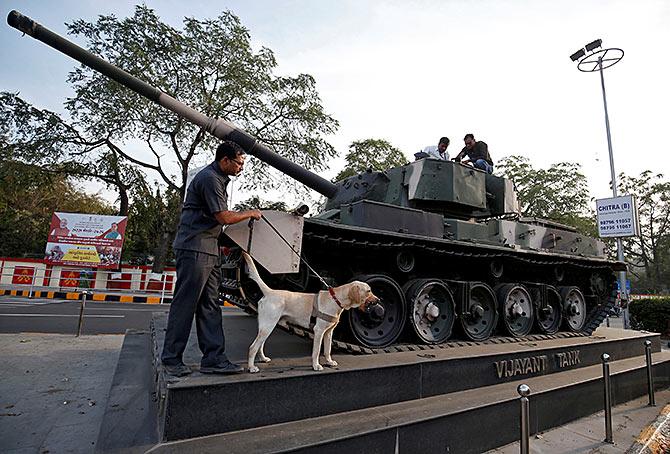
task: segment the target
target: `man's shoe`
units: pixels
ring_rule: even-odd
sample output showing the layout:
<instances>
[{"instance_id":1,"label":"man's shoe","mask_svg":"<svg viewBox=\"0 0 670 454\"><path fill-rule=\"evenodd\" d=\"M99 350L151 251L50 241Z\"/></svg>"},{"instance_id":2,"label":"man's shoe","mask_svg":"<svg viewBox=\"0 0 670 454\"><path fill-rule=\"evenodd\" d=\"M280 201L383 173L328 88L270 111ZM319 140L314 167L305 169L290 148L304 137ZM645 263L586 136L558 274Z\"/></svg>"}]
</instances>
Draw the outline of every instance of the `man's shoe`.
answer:
<instances>
[{"instance_id":1,"label":"man's shoe","mask_svg":"<svg viewBox=\"0 0 670 454\"><path fill-rule=\"evenodd\" d=\"M188 375L192 373L192 369L184 364L173 365L169 365L163 364L163 368L168 374L173 376L180 377Z\"/></svg>"},{"instance_id":2,"label":"man's shoe","mask_svg":"<svg viewBox=\"0 0 670 454\"><path fill-rule=\"evenodd\" d=\"M234 374L242 372L244 370L242 366L232 363L227 360L211 366L200 366L200 373L211 374Z\"/></svg>"}]
</instances>

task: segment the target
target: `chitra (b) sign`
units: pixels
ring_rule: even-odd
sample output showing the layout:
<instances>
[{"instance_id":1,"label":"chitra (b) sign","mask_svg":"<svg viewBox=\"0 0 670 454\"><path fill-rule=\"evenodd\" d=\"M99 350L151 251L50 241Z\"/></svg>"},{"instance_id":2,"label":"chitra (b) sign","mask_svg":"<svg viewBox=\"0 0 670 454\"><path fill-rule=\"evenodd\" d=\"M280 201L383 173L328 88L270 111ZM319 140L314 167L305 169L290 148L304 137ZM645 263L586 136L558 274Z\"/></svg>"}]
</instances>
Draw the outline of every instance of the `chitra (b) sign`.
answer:
<instances>
[{"instance_id":1,"label":"chitra (b) sign","mask_svg":"<svg viewBox=\"0 0 670 454\"><path fill-rule=\"evenodd\" d=\"M630 195L610 198L596 200L597 219L600 237L622 237L639 236L639 228L637 208L635 197Z\"/></svg>"},{"instance_id":2,"label":"chitra (b) sign","mask_svg":"<svg viewBox=\"0 0 670 454\"><path fill-rule=\"evenodd\" d=\"M127 216L111 216L91 214L69 213L55 212L52 217L45 255L45 259L49 264L101 268L118 268L120 261L127 222Z\"/></svg>"}]
</instances>

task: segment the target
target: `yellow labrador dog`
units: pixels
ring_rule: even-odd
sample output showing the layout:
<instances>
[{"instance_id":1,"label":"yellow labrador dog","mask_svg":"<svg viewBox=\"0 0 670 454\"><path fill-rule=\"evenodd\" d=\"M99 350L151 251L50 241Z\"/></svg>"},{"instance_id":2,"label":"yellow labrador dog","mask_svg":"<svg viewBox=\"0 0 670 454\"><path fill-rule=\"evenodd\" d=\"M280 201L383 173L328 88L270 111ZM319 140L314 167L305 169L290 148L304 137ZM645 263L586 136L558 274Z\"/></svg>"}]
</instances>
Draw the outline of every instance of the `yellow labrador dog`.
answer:
<instances>
[{"instance_id":1,"label":"yellow labrador dog","mask_svg":"<svg viewBox=\"0 0 670 454\"><path fill-rule=\"evenodd\" d=\"M334 297L327 291L322 291L317 294L298 293L282 290L274 290L267 286L260 277L252 258L247 254L243 252L243 256L249 267L249 277L257 283L263 295L258 304L258 335L250 346L248 354L248 368L250 373L255 373L260 370L254 364L257 353L261 362L269 362L270 358L265 355L263 349L265 342L279 321L284 320L293 324L306 328L310 327L310 317L316 316L316 323L313 329L314 335L312 354L312 366L315 371L320 371L324 369L319 363L319 358L322 342L326 364L332 367L337 366L337 362L331 358L331 348L333 331L339 321L341 313L345 310L357 307L364 310L366 305L379 301L367 283L355 281L332 289Z\"/></svg>"}]
</instances>

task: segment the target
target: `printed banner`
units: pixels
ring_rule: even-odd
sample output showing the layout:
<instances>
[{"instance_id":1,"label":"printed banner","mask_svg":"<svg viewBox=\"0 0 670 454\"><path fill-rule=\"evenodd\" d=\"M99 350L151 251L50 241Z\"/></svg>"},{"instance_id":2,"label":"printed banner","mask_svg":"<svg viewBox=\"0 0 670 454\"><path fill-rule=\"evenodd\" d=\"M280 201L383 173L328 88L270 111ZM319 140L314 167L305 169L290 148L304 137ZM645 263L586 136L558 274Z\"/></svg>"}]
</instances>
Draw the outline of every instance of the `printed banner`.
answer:
<instances>
[{"instance_id":1,"label":"printed banner","mask_svg":"<svg viewBox=\"0 0 670 454\"><path fill-rule=\"evenodd\" d=\"M126 216L112 216L91 214L69 213L55 212L52 217L45 254L45 260L52 265L64 265L112 269L119 267L127 220Z\"/></svg>"},{"instance_id":2,"label":"printed banner","mask_svg":"<svg viewBox=\"0 0 670 454\"><path fill-rule=\"evenodd\" d=\"M33 283L33 279L35 271L34 267L19 266L15 266L12 278L12 284L25 285L30 285Z\"/></svg>"}]
</instances>

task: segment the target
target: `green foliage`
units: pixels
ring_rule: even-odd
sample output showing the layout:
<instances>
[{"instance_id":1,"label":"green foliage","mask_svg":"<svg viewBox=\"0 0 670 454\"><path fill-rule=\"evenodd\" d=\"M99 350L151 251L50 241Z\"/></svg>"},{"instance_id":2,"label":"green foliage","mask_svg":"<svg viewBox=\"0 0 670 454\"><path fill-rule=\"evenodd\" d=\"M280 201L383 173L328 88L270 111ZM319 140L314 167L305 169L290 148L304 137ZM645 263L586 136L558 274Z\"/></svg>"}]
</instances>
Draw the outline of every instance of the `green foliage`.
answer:
<instances>
[{"instance_id":1,"label":"green foliage","mask_svg":"<svg viewBox=\"0 0 670 454\"><path fill-rule=\"evenodd\" d=\"M128 190L142 175L138 170L120 158L117 146L107 138L99 139L93 138L83 133L53 112L36 108L13 93L0 92L0 129L6 142L5 158L26 164L39 166L46 171L65 175L88 181L92 178L97 179L119 194L119 215L126 215L128 210Z\"/></svg>"},{"instance_id":2,"label":"green foliage","mask_svg":"<svg viewBox=\"0 0 670 454\"><path fill-rule=\"evenodd\" d=\"M335 177L334 181L338 181L365 171L371 169L374 171L382 171L407 164L406 158L402 152L387 141L382 139L364 139L366 140L352 142L346 157L346 167Z\"/></svg>"},{"instance_id":3,"label":"green foliage","mask_svg":"<svg viewBox=\"0 0 670 454\"><path fill-rule=\"evenodd\" d=\"M172 189L162 190L159 185L152 186L143 181L133 187L132 200L129 212L129 220L126 232L126 239L124 244L123 259L139 264L147 264L153 262L153 254L162 247L164 234L171 238L175 232L168 230L177 224L180 213L181 200L178 192ZM172 257L167 249L164 256L158 260L169 261Z\"/></svg>"},{"instance_id":4,"label":"green foliage","mask_svg":"<svg viewBox=\"0 0 670 454\"><path fill-rule=\"evenodd\" d=\"M589 205L591 201L586 178L581 172L579 164L575 163L564 162L553 164L547 169L537 169L532 166L528 158L521 156L510 156L502 159L497 165L497 172L503 176L514 181L517 190L521 211L525 216L550 219L577 228L581 233L591 236L597 236L595 216Z\"/></svg>"},{"instance_id":5,"label":"green foliage","mask_svg":"<svg viewBox=\"0 0 670 454\"><path fill-rule=\"evenodd\" d=\"M255 209L264 210L288 211L288 209L285 202L281 201L269 201L263 200L259 195L254 195L249 198L235 205L234 210L238 211Z\"/></svg>"},{"instance_id":6,"label":"green foliage","mask_svg":"<svg viewBox=\"0 0 670 454\"><path fill-rule=\"evenodd\" d=\"M670 297L646 299L632 301L629 305L629 311L631 316L632 328L640 330L644 330L670 335Z\"/></svg>"},{"instance_id":7,"label":"green foliage","mask_svg":"<svg viewBox=\"0 0 670 454\"><path fill-rule=\"evenodd\" d=\"M164 24L153 10L143 5L137 5L133 17L119 19L114 16L101 16L94 22L78 20L68 25L69 32L83 38L91 51L206 115L227 119L271 146L280 154L304 167L317 171L324 170L335 151L324 137L335 132L339 123L323 111L313 78L306 74L290 77L274 75L277 64L272 50L261 48L257 53L252 50L250 33L233 13L225 11L214 19L199 20L185 17L182 30ZM143 141L154 154L155 162L142 161L133 157L135 163L158 172L168 186L184 194L187 171L192 160L198 153L207 150L207 160L211 160L215 139L159 106L87 67L79 67L69 74L69 79L77 95L67 101L66 106L79 125L93 136L108 137L113 141L122 142L131 139ZM294 181L269 170L265 163L253 158L245 168L243 186L281 187ZM181 178L173 179L165 167L171 163L179 168ZM160 153L167 147L171 154Z\"/></svg>"},{"instance_id":8,"label":"green foliage","mask_svg":"<svg viewBox=\"0 0 670 454\"><path fill-rule=\"evenodd\" d=\"M670 182L666 180L662 174L655 174L649 170L642 172L638 178L620 174L618 188L621 194L631 194L636 196L638 207L641 236L624 239L624 248L627 259L636 278L636 287L641 290L656 293L670 290Z\"/></svg>"},{"instance_id":9,"label":"green foliage","mask_svg":"<svg viewBox=\"0 0 670 454\"><path fill-rule=\"evenodd\" d=\"M51 218L54 211L81 213L114 214L114 209L96 195L87 194L72 184L66 176L46 173L39 167L5 159L0 159L0 256L11 256L42 255L45 249Z\"/></svg>"}]
</instances>

